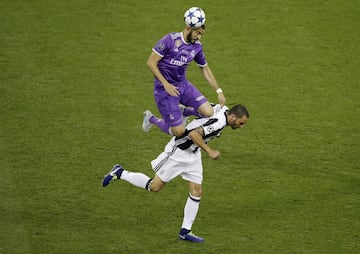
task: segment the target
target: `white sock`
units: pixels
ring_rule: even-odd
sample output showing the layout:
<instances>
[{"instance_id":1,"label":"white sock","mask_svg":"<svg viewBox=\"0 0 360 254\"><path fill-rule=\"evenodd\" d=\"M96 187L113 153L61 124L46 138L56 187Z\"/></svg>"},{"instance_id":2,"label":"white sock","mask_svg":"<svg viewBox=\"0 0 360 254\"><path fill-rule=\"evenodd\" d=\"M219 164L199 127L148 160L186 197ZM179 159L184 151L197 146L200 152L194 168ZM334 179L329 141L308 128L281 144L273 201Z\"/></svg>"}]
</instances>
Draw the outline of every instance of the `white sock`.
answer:
<instances>
[{"instance_id":1,"label":"white sock","mask_svg":"<svg viewBox=\"0 0 360 254\"><path fill-rule=\"evenodd\" d=\"M124 180L135 186L142 188L148 189L150 187L149 184L150 184L152 179L146 175L142 173L137 173L131 172L124 170L122 173L121 177L120 179Z\"/></svg>"},{"instance_id":2,"label":"white sock","mask_svg":"<svg viewBox=\"0 0 360 254\"><path fill-rule=\"evenodd\" d=\"M188 195L187 201L185 205L184 211L184 215L182 227L183 228L190 230L191 230L193 224L197 215L197 213L199 209L200 201L201 197L195 197L190 194Z\"/></svg>"}]
</instances>

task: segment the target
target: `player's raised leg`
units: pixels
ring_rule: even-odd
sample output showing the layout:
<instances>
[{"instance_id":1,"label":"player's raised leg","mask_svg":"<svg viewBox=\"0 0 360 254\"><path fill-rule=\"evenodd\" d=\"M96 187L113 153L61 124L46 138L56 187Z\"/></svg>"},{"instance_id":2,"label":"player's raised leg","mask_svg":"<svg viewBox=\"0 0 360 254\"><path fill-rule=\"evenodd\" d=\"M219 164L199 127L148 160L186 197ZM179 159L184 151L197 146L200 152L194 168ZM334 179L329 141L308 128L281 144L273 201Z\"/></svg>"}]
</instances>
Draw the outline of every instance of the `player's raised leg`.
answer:
<instances>
[{"instance_id":1,"label":"player's raised leg","mask_svg":"<svg viewBox=\"0 0 360 254\"><path fill-rule=\"evenodd\" d=\"M106 174L103 180L103 187L105 187L110 184L111 180L123 180L137 187L145 189L149 191L156 192L160 191L165 185L167 183L163 182L156 174L153 179L143 173L135 172L131 172L126 170L121 166L117 164L116 164L108 174Z\"/></svg>"},{"instance_id":2,"label":"player's raised leg","mask_svg":"<svg viewBox=\"0 0 360 254\"><path fill-rule=\"evenodd\" d=\"M111 181L116 179L120 179L120 178L122 174L124 169L123 169L121 165L117 164L115 165L114 165L112 169L104 176L103 183L103 187L106 187Z\"/></svg>"},{"instance_id":3,"label":"player's raised leg","mask_svg":"<svg viewBox=\"0 0 360 254\"><path fill-rule=\"evenodd\" d=\"M158 127L159 129L168 134L171 134L171 130L169 124L167 123L162 119L155 116L150 110L146 110L144 113L144 116L142 126L144 132L149 132L152 126L154 125Z\"/></svg>"},{"instance_id":4,"label":"player's raised leg","mask_svg":"<svg viewBox=\"0 0 360 254\"><path fill-rule=\"evenodd\" d=\"M209 102L206 98L192 83L187 80L185 81L187 84L185 87L181 101L182 104L187 106L188 108L185 112L184 110L184 115L190 114L195 115L199 117L209 117L213 116L214 112L212 105ZM195 111L196 112L191 112L191 108Z\"/></svg>"},{"instance_id":5,"label":"player's raised leg","mask_svg":"<svg viewBox=\"0 0 360 254\"><path fill-rule=\"evenodd\" d=\"M149 132L152 126L154 125L164 132L171 135L180 136L185 132L185 127L187 123L188 118L192 115L195 116L199 116L199 115L195 109L183 106L184 105L179 105L180 114L181 120L181 124L177 126L172 126L162 119L154 115L151 111L147 110L144 112L144 116L143 120L142 127L145 132Z\"/></svg>"}]
</instances>

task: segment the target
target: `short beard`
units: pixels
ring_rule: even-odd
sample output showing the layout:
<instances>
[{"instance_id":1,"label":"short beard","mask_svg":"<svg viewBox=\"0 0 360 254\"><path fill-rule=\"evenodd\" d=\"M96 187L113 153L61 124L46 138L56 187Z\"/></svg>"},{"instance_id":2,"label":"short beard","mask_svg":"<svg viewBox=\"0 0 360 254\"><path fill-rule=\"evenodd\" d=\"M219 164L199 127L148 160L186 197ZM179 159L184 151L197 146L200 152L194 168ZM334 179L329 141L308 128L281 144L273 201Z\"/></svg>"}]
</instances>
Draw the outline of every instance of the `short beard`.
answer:
<instances>
[{"instance_id":1,"label":"short beard","mask_svg":"<svg viewBox=\"0 0 360 254\"><path fill-rule=\"evenodd\" d=\"M191 34L192 36L191 31L187 36L187 40L189 43L194 44L195 42L196 41L192 42L192 38Z\"/></svg>"}]
</instances>

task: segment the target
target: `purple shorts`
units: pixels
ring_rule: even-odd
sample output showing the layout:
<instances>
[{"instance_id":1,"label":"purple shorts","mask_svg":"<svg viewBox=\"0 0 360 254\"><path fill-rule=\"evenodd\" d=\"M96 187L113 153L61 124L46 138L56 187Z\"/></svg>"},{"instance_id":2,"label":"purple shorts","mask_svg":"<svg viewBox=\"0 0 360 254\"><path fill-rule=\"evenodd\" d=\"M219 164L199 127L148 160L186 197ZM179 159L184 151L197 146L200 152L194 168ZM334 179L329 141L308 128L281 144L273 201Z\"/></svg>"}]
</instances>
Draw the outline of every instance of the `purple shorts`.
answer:
<instances>
[{"instance_id":1,"label":"purple shorts","mask_svg":"<svg viewBox=\"0 0 360 254\"><path fill-rule=\"evenodd\" d=\"M192 107L197 110L201 105L208 101L203 94L192 84L186 80L177 83L178 90L180 94L178 97L172 96L167 93L163 87L163 85L157 80L155 80L154 85L154 98L159 111L164 121L172 127L180 126L183 122L181 112L179 108L179 103L189 107Z\"/></svg>"}]
</instances>

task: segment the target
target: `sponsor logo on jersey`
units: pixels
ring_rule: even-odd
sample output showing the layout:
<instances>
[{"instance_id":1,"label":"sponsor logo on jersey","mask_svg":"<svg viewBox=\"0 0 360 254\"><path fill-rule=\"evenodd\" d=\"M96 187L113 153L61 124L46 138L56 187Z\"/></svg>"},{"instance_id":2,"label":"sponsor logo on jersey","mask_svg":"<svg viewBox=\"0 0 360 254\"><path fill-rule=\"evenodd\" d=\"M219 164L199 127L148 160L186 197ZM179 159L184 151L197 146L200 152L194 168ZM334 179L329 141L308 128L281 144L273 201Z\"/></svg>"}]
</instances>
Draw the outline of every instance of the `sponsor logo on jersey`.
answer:
<instances>
[{"instance_id":1,"label":"sponsor logo on jersey","mask_svg":"<svg viewBox=\"0 0 360 254\"><path fill-rule=\"evenodd\" d=\"M186 57L182 56L181 56L180 60L172 59L170 60L170 64L177 66L182 66L186 64L187 64L188 59Z\"/></svg>"}]
</instances>

